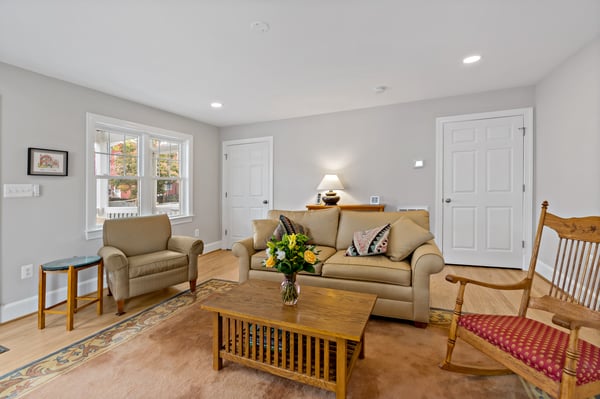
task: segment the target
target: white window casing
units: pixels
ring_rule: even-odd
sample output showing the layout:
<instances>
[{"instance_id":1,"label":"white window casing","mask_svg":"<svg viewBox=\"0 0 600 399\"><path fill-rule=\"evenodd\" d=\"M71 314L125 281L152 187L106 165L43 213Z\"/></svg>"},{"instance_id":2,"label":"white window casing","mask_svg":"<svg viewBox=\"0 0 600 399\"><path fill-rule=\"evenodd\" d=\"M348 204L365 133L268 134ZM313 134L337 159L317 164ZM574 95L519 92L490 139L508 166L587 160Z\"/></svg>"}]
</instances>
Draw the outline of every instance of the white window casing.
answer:
<instances>
[{"instance_id":1,"label":"white window casing","mask_svg":"<svg viewBox=\"0 0 600 399\"><path fill-rule=\"evenodd\" d=\"M173 224L190 222L193 215L192 160L193 136L186 134L91 113L86 113L86 182L85 233L86 239L102 238L102 222L107 218L118 218L149 215L163 213L168 214ZM110 198L116 195L121 198L120 187L131 188L132 183L135 187L136 194L132 200L115 201L111 204ZM123 137L120 154L113 152L111 143L116 143L119 137ZM127 153L127 143L135 143L135 152ZM124 184L111 186L109 182L117 182L122 179ZM169 199L177 198L175 202L168 203ZM102 139L106 133L107 140ZM163 202L159 204L159 197Z\"/></svg>"}]
</instances>

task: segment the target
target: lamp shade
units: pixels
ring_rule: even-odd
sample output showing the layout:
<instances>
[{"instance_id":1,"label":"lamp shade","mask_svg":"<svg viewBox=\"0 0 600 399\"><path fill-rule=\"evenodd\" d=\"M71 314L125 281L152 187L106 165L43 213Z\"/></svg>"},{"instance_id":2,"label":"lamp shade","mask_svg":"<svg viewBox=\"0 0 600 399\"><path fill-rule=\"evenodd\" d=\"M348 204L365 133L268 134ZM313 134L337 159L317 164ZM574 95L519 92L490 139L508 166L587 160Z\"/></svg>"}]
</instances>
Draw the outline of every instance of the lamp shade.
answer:
<instances>
[{"instance_id":1,"label":"lamp shade","mask_svg":"<svg viewBox=\"0 0 600 399\"><path fill-rule=\"evenodd\" d=\"M344 187L336 174L326 174L323 178L319 185L318 184L317 190L339 190L344 189Z\"/></svg>"}]
</instances>

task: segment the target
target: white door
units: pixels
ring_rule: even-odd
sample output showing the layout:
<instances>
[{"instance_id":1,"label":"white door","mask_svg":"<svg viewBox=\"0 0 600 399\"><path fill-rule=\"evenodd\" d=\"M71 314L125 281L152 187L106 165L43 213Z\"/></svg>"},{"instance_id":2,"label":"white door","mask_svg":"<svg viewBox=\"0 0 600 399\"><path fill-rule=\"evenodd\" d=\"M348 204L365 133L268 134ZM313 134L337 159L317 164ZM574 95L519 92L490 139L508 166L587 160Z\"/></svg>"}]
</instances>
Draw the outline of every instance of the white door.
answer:
<instances>
[{"instance_id":1,"label":"white door","mask_svg":"<svg viewBox=\"0 0 600 399\"><path fill-rule=\"evenodd\" d=\"M442 250L446 263L482 266L521 268L523 256L524 170L524 115L450 122L443 124L443 159Z\"/></svg>"},{"instance_id":2,"label":"white door","mask_svg":"<svg viewBox=\"0 0 600 399\"><path fill-rule=\"evenodd\" d=\"M224 248L230 249L234 242L252 236L252 220L265 218L266 214L272 203L272 137L247 140L229 141L223 143L223 239Z\"/></svg>"}]
</instances>

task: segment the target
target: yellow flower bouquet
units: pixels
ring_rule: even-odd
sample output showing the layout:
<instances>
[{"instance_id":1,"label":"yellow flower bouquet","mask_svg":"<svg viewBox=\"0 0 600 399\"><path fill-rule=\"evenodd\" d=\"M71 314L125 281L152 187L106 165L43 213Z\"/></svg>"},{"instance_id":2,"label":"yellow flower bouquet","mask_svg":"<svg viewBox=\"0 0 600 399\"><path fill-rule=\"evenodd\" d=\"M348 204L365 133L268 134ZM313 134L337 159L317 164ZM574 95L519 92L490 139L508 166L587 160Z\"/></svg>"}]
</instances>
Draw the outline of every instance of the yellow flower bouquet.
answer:
<instances>
[{"instance_id":1,"label":"yellow flower bouquet","mask_svg":"<svg viewBox=\"0 0 600 399\"><path fill-rule=\"evenodd\" d=\"M298 285L294 282L296 273L303 271L314 273L315 270L314 265L320 261L317 257L319 251L315 250L315 246L306 244L309 238L303 234L284 234L279 242L273 237L267 244L266 254L268 258L262 263L269 268L275 268L287 277L282 284L282 298L285 304L295 304L299 294L299 288L293 288ZM284 289L283 285L288 280L292 281L292 285Z\"/></svg>"}]
</instances>

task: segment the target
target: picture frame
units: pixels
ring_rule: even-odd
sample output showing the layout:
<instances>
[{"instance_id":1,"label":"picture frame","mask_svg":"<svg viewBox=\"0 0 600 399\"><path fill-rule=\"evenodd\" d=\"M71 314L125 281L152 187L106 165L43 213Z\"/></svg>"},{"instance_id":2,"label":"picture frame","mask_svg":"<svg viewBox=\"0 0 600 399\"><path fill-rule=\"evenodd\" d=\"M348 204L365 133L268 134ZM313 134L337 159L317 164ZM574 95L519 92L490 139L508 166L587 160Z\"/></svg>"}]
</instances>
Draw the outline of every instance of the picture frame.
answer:
<instances>
[{"instance_id":1,"label":"picture frame","mask_svg":"<svg viewBox=\"0 0 600 399\"><path fill-rule=\"evenodd\" d=\"M28 150L28 160L27 175L54 176L68 176L68 152L66 151L37 148L30 148Z\"/></svg>"},{"instance_id":2,"label":"picture frame","mask_svg":"<svg viewBox=\"0 0 600 399\"><path fill-rule=\"evenodd\" d=\"M380 203L380 197L378 196L370 196L370 204L373 205L379 205Z\"/></svg>"}]
</instances>

